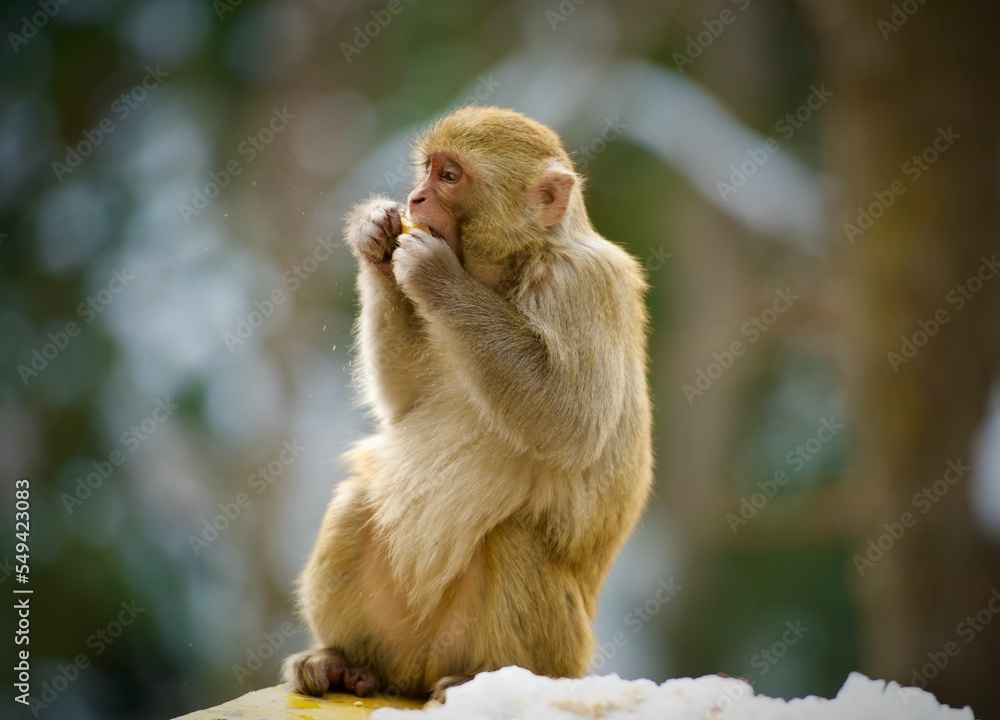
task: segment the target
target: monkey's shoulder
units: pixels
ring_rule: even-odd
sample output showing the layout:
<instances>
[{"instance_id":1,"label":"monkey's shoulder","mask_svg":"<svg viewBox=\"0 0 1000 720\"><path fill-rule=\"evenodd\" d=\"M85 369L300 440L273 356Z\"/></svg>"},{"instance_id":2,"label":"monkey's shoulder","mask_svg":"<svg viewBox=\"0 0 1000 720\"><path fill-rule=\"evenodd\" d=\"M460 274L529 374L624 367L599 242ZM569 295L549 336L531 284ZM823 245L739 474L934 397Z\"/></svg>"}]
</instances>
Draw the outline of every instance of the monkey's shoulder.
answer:
<instances>
[{"instance_id":1,"label":"monkey's shoulder","mask_svg":"<svg viewBox=\"0 0 1000 720\"><path fill-rule=\"evenodd\" d=\"M638 261L621 246L594 232L576 238L571 242L554 246L542 262L568 275L577 277L582 280L603 279L626 283L638 283L644 287L644 273Z\"/></svg>"},{"instance_id":2,"label":"monkey's shoulder","mask_svg":"<svg viewBox=\"0 0 1000 720\"><path fill-rule=\"evenodd\" d=\"M592 233L561 244L555 244L537 258L527 271L522 286L522 300L529 305L552 302L561 306L567 303L577 306L584 305L591 307L606 306L614 311L642 315L644 311L644 297L647 287L644 271L638 261L623 248L596 233Z\"/></svg>"}]
</instances>

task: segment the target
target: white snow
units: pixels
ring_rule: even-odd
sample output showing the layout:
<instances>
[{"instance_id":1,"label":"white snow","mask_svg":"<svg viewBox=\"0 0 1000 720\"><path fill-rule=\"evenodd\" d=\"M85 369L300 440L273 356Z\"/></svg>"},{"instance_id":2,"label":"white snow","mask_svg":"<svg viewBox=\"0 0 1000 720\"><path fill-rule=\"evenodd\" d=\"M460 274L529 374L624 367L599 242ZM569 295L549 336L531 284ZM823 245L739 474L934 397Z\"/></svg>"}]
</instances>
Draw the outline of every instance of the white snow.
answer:
<instances>
[{"instance_id":1,"label":"white snow","mask_svg":"<svg viewBox=\"0 0 1000 720\"><path fill-rule=\"evenodd\" d=\"M811 697L786 701L755 694L745 681L715 676L669 680L660 685L648 680L626 681L616 675L594 676L578 679L554 679L535 675L520 667L507 667L497 671L479 674L472 681L447 691L445 704L418 710L380 709L372 714L376 720L619 720L975 720L971 709L953 709L939 704L932 694L916 688L901 688L897 683L870 679L859 673L851 673L834 699Z\"/></svg>"}]
</instances>

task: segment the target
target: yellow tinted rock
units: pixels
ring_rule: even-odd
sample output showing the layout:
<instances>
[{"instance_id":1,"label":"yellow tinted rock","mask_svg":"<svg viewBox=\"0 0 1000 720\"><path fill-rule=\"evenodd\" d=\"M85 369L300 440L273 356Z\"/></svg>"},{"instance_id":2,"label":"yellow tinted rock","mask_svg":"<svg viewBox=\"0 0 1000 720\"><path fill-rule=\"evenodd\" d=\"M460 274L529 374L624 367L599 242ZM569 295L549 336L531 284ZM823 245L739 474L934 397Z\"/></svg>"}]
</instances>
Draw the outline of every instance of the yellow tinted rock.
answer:
<instances>
[{"instance_id":1,"label":"yellow tinted rock","mask_svg":"<svg viewBox=\"0 0 1000 720\"><path fill-rule=\"evenodd\" d=\"M363 720L369 718L374 710L385 707L404 709L414 709L422 707L422 703L416 700L378 696L362 698L342 693L327 693L322 699L293 693L284 686L275 686L251 692L236 699L218 706L185 715L175 720L227 720L234 717L243 720Z\"/></svg>"}]
</instances>

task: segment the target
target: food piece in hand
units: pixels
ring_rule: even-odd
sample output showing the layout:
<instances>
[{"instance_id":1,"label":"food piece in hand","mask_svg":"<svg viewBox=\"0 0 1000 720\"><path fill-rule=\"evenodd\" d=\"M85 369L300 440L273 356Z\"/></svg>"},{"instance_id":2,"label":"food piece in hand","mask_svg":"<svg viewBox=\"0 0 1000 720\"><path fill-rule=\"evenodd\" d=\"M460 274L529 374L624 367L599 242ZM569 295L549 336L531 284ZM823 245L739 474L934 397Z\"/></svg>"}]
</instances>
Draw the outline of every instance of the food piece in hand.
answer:
<instances>
[{"instance_id":1,"label":"food piece in hand","mask_svg":"<svg viewBox=\"0 0 1000 720\"><path fill-rule=\"evenodd\" d=\"M406 234L410 232L414 229L419 229L429 233L430 231L429 227L420 223L413 222L406 215L401 215L401 228L402 226L401 234Z\"/></svg>"}]
</instances>

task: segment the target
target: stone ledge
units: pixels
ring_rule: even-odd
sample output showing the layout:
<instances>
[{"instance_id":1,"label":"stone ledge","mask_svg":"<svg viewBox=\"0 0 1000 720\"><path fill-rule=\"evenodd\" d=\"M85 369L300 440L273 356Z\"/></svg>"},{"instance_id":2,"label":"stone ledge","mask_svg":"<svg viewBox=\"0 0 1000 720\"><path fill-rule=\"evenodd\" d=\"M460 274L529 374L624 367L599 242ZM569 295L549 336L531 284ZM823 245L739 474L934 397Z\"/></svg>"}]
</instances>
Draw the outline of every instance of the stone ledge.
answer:
<instances>
[{"instance_id":1,"label":"stone ledge","mask_svg":"<svg viewBox=\"0 0 1000 720\"><path fill-rule=\"evenodd\" d=\"M181 716L174 720L227 720L237 718L241 720L277 720L287 718L297 720L362 720L368 718L374 710L382 708L413 709L423 707L421 702L409 699L380 696L360 699L353 695L338 693L328 693L322 698L315 698L290 692L287 686L275 686L254 691L221 705Z\"/></svg>"},{"instance_id":2,"label":"stone ledge","mask_svg":"<svg viewBox=\"0 0 1000 720\"><path fill-rule=\"evenodd\" d=\"M464 684L448 689L446 704L382 696L364 699L341 693L330 693L319 699L290 692L287 685L258 690L223 705L183 716L174 720L347 720L369 718L376 709L379 720L567 720L572 717L582 720L722 720L852 720L875 717L881 720L976 720L971 708L954 709L940 704L931 693L851 673L836 696L829 699L813 696L785 701L757 694L745 680L716 676L671 679L659 684L649 680L624 680L613 674L575 679L537 676L525 669L513 666L482 673Z\"/></svg>"}]
</instances>

